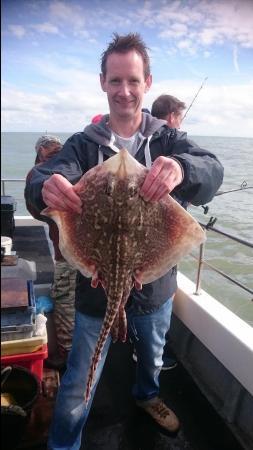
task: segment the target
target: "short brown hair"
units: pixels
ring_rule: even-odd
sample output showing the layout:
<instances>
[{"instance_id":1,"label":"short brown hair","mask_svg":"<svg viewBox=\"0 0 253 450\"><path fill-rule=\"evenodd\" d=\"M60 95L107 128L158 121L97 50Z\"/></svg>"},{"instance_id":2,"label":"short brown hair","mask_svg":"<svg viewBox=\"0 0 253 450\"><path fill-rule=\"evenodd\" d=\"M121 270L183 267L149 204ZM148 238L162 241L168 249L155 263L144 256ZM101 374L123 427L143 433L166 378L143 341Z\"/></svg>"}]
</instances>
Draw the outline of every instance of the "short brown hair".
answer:
<instances>
[{"instance_id":1,"label":"short brown hair","mask_svg":"<svg viewBox=\"0 0 253 450\"><path fill-rule=\"evenodd\" d=\"M121 36L116 33L113 33L113 40L109 44L106 50L102 53L101 60L101 71L103 76L106 77L106 66L107 60L109 55L113 53L126 53L129 51L134 50L139 53L143 60L144 69L144 73L145 79L150 75L150 59L148 53L148 48L145 44L141 37L138 33L130 33L126 35Z\"/></svg>"},{"instance_id":2,"label":"short brown hair","mask_svg":"<svg viewBox=\"0 0 253 450\"><path fill-rule=\"evenodd\" d=\"M181 113L186 107L185 103L181 101L175 97L170 95L162 94L164 95L161 95L153 102L151 112L152 116L156 117L160 119L164 119L166 118L168 114L173 112L177 114Z\"/></svg>"}]
</instances>

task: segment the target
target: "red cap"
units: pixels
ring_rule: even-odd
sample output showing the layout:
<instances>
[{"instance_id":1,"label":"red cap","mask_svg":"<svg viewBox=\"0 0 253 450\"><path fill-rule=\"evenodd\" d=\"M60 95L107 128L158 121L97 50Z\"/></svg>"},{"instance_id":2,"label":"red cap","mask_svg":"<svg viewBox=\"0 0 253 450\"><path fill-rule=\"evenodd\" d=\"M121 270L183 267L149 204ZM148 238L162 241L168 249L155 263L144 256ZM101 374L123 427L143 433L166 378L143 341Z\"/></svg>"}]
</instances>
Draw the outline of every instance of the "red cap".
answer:
<instances>
[{"instance_id":1,"label":"red cap","mask_svg":"<svg viewBox=\"0 0 253 450\"><path fill-rule=\"evenodd\" d=\"M103 117L103 115L101 114L99 114L95 116L92 118L92 124L96 124L100 122Z\"/></svg>"}]
</instances>

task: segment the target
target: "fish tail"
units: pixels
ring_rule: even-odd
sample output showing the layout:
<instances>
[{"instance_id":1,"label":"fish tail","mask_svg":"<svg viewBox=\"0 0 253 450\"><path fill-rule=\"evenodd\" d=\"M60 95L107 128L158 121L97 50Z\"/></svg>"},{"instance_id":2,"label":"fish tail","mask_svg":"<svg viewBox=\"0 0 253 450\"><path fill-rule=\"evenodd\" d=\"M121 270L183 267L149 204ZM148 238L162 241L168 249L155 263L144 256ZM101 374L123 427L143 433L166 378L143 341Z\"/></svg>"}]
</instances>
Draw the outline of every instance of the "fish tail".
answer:
<instances>
[{"instance_id":1,"label":"fish tail","mask_svg":"<svg viewBox=\"0 0 253 450\"><path fill-rule=\"evenodd\" d=\"M85 403L87 404L90 398L91 390L94 379L95 372L97 368L98 363L101 357L101 354L105 344L107 338L110 333L112 325L117 314L119 306L121 300L121 296L119 296L119 300L112 302L108 301L108 305L113 305L113 307L107 307L106 313L102 327L96 346L94 354L92 360L88 375L86 388L85 395Z\"/></svg>"}]
</instances>

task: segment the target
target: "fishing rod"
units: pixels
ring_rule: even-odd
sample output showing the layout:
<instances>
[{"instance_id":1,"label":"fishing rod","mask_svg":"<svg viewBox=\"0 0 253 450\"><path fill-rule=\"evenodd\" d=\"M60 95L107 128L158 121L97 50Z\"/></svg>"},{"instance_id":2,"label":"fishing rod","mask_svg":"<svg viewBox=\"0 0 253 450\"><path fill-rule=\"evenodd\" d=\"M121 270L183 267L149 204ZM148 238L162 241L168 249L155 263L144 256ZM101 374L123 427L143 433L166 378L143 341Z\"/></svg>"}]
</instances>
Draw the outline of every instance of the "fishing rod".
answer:
<instances>
[{"instance_id":1,"label":"fishing rod","mask_svg":"<svg viewBox=\"0 0 253 450\"><path fill-rule=\"evenodd\" d=\"M240 188L236 189L234 189L226 191L219 191L214 195L217 196L218 196L232 192L240 191L243 190L252 189L253 187L253 186L247 186L247 182L244 180L241 185Z\"/></svg>"},{"instance_id":2,"label":"fishing rod","mask_svg":"<svg viewBox=\"0 0 253 450\"><path fill-rule=\"evenodd\" d=\"M217 196L223 195L228 193L241 191L249 189L253 189L253 186L248 186L246 181L245 180L241 183L240 188L228 190L226 191L219 191L215 194L215 198ZM204 211L204 214L207 214L209 210L209 207L207 206L201 205Z\"/></svg>"},{"instance_id":3,"label":"fishing rod","mask_svg":"<svg viewBox=\"0 0 253 450\"><path fill-rule=\"evenodd\" d=\"M205 77L200 87L194 97L191 103L185 113L182 119L182 121L184 120L186 116L196 99L200 91L203 87L205 83L208 78L209 77Z\"/></svg>"},{"instance_id":4,"label":"fishing rod","mask_svg":"<svg viewBox=\"0 0 253 450\"><path fill-rule=\"evenodd\" d=\"M243 190L252 189L253 187L253 186L247 186L247 182L245 180L241 183L240 188L228 190L229 191L219 191L214 195L217 196L218 196L233 192L241 191ZM189 111L196 99L199 94L200 91L203 87L208 77L205 77L202 83L194 97L191 103L187 109L182 119L182 121L183 121ZM201 205L201 206L204 210L204 214L207 214L209 210L209 207L204 205ZM217 220L216 218L215 221Z\"/></svg>"}]
</instances>

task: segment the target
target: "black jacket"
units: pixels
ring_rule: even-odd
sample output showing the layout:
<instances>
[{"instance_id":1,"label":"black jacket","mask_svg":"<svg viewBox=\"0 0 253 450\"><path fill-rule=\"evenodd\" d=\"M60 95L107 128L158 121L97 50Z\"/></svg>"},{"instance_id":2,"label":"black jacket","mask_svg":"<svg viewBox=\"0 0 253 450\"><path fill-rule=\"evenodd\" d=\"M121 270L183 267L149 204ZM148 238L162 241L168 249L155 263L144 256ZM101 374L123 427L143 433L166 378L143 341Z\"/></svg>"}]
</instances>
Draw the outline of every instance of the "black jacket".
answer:
<instances>
[{"instance_id":1,"label":"black jacket","mask_svg":"<svg viewBox=\"0 0 253 450\"><path fill-rule=\"evenodd\" d=\"M184 181L171 193L185 208L190 203L197 206L211 201L223 181L223 167L214 154L197 146L194 142L189 140L186 133L168 127L164 121L154 118L149 114L143 113L143 118L137 144L138 149L135 155L136 160L145 165L145 157L144 150L148 137L152 136L149 144L152 162L159 156L171 156L180 162L184 171ZM112 135L106 124L108 117L104 116L103 121L96 125L92 124L85 128L84 132L76 133L67 140L61 151L44 164L34 167L32 174L26 185L25 196L39 213L46 206L42 199L41 192L44 181L54 173L58 173L64 176L74 185L83 174L98 163L98 149L103 153L104 160L115 154L112 143ZM172 268L166 275L151 283L143 286L142 290L138 291L133 287L127 305L140 313L147 313L153 311L167 300L176 291L176 268ZM102 287L92 288L90 284L91 280L78 273L76 292L76 307L78 311L95 316L103 316L106 308L106 297Z\"/></svg>"}]
</instances>

